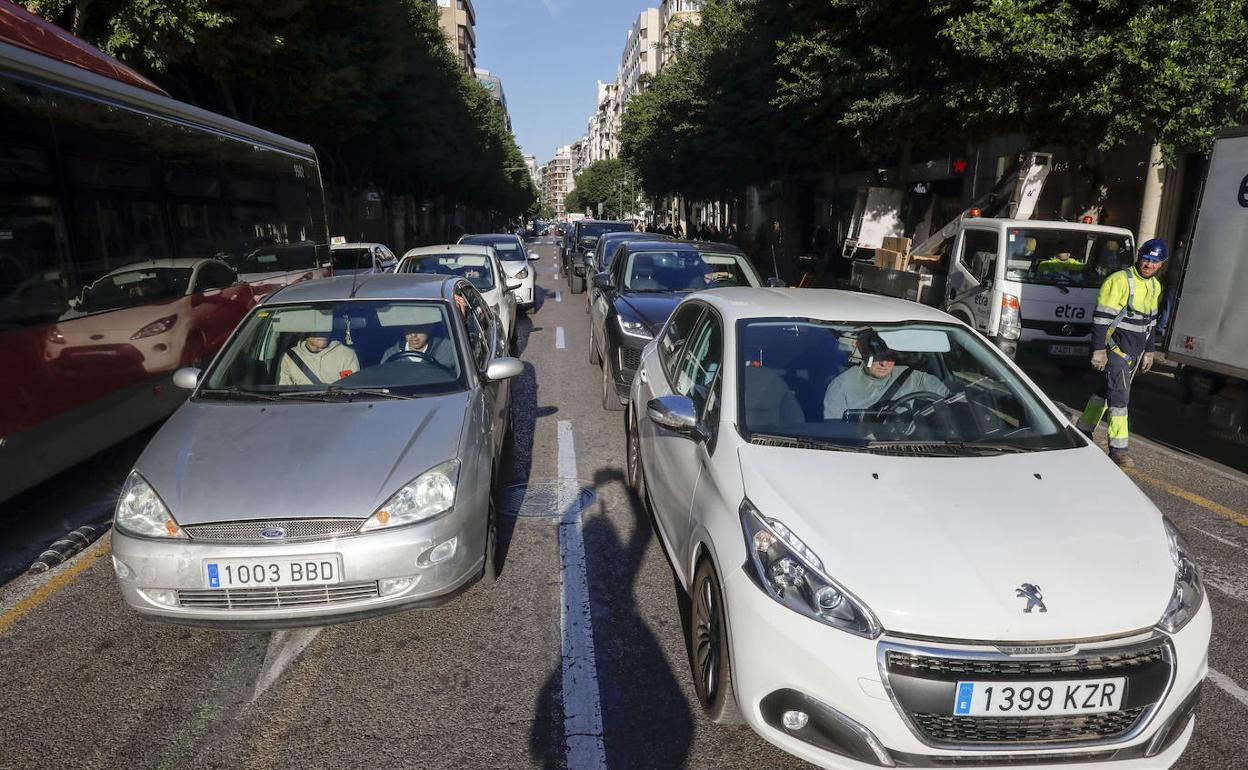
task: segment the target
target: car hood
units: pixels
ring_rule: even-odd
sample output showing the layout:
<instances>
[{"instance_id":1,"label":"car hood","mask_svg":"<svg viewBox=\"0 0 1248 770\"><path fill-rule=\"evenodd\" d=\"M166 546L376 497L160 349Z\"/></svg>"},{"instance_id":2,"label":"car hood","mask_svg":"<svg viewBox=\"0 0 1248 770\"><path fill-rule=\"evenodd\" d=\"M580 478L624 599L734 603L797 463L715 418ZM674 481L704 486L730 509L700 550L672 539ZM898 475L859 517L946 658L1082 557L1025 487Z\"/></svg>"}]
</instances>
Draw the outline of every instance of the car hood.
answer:
<instances>
[{"instance_id":1,"label":"car hood","mask_svg":"<svg viewBox=\"0 0 1248 770\"><path fill-rule=\"evenodd\" d=\"M634 293L616 296L617 312L644 322L652 335L657 334L668 318L686 294L673 292L658 292L654 293Z\"/></svg>"},{"instance_id":2,"label":"car hood","mask_svg":"<svg viewBox=\"0 0 1248 770\"><path fill-rule=\"evenodd\" d=\"M352 403L245 403L196 400L185 403L160 430L136 464L136 469L152 485L181 525L230 520L369 516L406 482L458 454L469 396L467 392L407 400L363 400Z\"/></svg>"},{"instance_id":3,"label":"car hood","mask_svg":"<svg viewBox=\"0 0 1248 770\"><path fill-rule=\"evenodd\" d=\"M1150 627L1161 618L1172 593L1175 571L1161 517L1150 501L1095 448L1030 453L984 458L915 458L744 445L739 453L746 494L763 515L781 521L818 555L830 575L867 604L888 631L905 635L988 641L1044 641L1115 635ZM1025 582L1040 587L1047 612L1024 613L1027 601L1016 592Z\"/></svg>"}]
</instances>

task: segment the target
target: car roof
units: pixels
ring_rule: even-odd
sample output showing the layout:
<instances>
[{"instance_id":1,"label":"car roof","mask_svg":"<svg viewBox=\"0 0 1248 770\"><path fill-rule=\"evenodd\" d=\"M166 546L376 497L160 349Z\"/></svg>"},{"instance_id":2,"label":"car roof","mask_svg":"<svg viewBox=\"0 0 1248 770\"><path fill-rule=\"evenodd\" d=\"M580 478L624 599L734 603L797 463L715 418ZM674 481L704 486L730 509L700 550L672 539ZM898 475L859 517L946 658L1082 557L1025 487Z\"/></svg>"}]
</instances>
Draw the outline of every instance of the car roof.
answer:
<instances>
[{"instance_id":1,"label":"car roof","mask_svg":"<svg viewBox=\"0 0 1248 770\"><path fill-rule=\"evenodd\" d=\"M691 244L701 251L726 252L744 256L744 251L739 247L731 243L723 242L696 241Z\"/></svg>"},{"instance_id":2,"label":"car roof","mask_svg":"<svg viewBox=\"0 0 1248 770\"><path fill-rule=\"evenodd\" d=\"M362 300L385 299L436 300L445 299L456 284L463 280L457 276L406 273L398 274L386 274L346 276L300 282L287 286L272 294L262 303L266 305L305 302L335 301L353 299Z\"/></svg>"},{"instance_id":3,"label":"car roof","mask_svg":"<svg viewBox=\"0 0 1248 770\"><path fill-rule=\"evenodd\" d=\"M403 258L418 256L425 256L449 253L460 254L470 254L491 255L494 251L492 246L481 244L441 244L410 249L404 253Z\"/></svg>"},{"instance_id":4,"label":"car roof","mask_svg":"<svg viewBox=\"0 0 1248 770\"><path fill-rule=\"evenodd\" d=\"M1026 220L983 217L979 218L963 218L963 224L970 225L979 223L993 225L999 229L1020 228L1025 229L1078 231L1083 232L1132 236L1132 232L1125 228L1094 224L1086 224L1079 222L1066 222L1043 220Z\"/></svg>"},{"instance_id":5,"label":"car roof","mask_svg":"<svg viewBox=\"0 0 1248 770\"><path fill-rule=\"evenodd\" d=\"M224 264L221 260L209 257L184 257L180 258L158 258L129 263L109 272L105 275L113 275L145 269L154 268L193 268L203 263L212 262Z\"/></svg>"},{"instance_id":6,"label":"car roof","mask_svg":"<svg viewBox=\"0 0 1248 770\"><path fill-rule=\"evenodd\" d=\"M696 252L697 250L692 244L683 241L655 239L625 241L621 247L631 252L650 250L675 251Z\"/></svg>"},{"instance_id":7,"label":"car roof","mask_svg":"<svg viewBox=\"0 0 1248 770\"><path fill-rule=\"evenodd\" d=\"M351 243L331 244L331 250L351 248L370 248L380 246L384 246L384 244L377 243L355 242Z\"/></svg>"},{"instance_id":8,"label":"car roof","mask_svg":"<svg viewBox=\"0 0 1248 770\"><path fill-rule=\"evenodd\" d=\"M461 237L459 242L462 243L467 239L487 238L494 239L512 239L519 240L519 237L514 234L506 233L477 233L475 234L466 234Z\"/></svg>"},{"instance_id":9,"label":"car roof","mask_svg":"<svg viewBox=\"0 0 1248 770\"><path fill-rule=\"evenodd\" d=\"M953 317L941 311L909 300L857 292L828 289L742 287L724 287L696 293L690 296L703 300L717 309L727 324L743 319L776 317L813 319L856 323L921 322L955 322Z\"/></svg>"}]
</instances>

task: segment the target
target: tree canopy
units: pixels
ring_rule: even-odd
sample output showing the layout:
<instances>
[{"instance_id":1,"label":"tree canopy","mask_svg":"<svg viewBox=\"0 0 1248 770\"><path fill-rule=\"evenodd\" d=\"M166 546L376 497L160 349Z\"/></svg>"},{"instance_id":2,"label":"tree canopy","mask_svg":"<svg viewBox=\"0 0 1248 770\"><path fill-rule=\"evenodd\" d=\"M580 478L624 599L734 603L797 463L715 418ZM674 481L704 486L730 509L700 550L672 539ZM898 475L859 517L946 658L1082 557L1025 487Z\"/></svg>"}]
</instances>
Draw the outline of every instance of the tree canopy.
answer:
<instances>
[{"instance_id":1,"label":"tree canopy","mask_svg":"<svg viewBox=\"0 0 1248 770\"><path fill-rule=\"evenodd\" d=\"M619 159L605 159L592 164L574 178L574 187L565 198L565 210L572 212L590 210L597 214L601 205L604 218L615 219L630 213L634 207L635 196L640 190L638 181L631 168Z\"/></svg>"}]
</instances>

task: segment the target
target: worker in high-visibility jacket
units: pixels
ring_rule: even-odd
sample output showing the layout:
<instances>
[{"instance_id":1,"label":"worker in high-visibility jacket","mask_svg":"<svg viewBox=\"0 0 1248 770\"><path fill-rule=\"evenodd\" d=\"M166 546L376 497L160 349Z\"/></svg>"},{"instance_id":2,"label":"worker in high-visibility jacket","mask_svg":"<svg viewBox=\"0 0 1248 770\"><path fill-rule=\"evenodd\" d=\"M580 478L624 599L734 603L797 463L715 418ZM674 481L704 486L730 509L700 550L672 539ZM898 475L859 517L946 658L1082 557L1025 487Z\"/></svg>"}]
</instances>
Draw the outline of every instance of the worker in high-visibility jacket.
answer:
<instances>
[{"instance_id":1,"label":"worker in high-visibility jacket","mask_svg":"<svg viewBox=\"0 0 1248 770\"><path fill-rule=\"evenodd\" d=\"M1092 336L1092 366L1105 375L1104 383L1089 400L1076 426L1090 438L1108 408L1109 455L1114 462L1123 467L1133 467L1134 463L1128 453L1128 409L1131 384L1136 372L1147 372L1153 367L1156 328L1162 288L1156 275L1168 258L1168 248L1162 239L1150 239L1139 248L1136 264L1107 276L1099 291Z\"/></svg>"}]
</instances>

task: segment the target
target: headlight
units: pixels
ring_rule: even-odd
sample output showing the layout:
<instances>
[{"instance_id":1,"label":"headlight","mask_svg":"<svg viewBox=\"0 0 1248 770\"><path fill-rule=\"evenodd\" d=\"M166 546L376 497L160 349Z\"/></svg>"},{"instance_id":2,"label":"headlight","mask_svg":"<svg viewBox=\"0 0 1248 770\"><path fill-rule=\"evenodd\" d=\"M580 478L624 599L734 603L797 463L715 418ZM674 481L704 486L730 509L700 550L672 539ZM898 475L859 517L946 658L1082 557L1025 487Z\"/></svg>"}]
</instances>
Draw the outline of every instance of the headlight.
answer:
<instances>
[{"instance_id":1,"label":"headlight","mask_svg":"<svg viewBox=\"0 0 1248 770\"><path fill-rule=\"evenodd\" d=\"M158 319L148 324L131 336L132 341L158 335L166 332L173 327L177 319L177 314Z\"/></svg>"},{"instance_id":2,"label":"headlight","mask_svg":"<svg viewBox=\"0 0 1248 770\"><path fill-rule=\"evenodd\" d=\"M820 622L866 638L876 638L883 628L868 607L828 576L820 559L794 534L778 521L763 517L747 499L742 502L740 512L750 562L756 582L776 601L795 611Z\"/></svg>"},{"instance_id":3,"label":"headlight","mask_svg":"<svg viewBox=\"0 0 1248 770\"><path fill-rule=\"evenodd\" d=\"M627 320L617 314L617 321L620 329L625 335L648 340L653 338L653 336L644 324L637 321Z\"/></svg>"},{"instance_id":4,"label":"headlight","mask_svg":"<svg viewBox=\"0 0 1248 770\"><path fill-rule=\"evenodd\" d=\"M1176 568L1174 587L1170 601L1157 626L1169 633L1175 633L1182 629L1200 609L1204 596L1203 586L1198 568L1191 554L1191 549L1169 519L1163 517L1163 523L1169 542L1170 555Z\"/></svg>"},{"instance_id":5,"label":"headlight","mask_svg":"<svg viewBox=\"0 0 1248 770\"><path fill-rule=\"evenodd\" d=\"M453 460L439 465L420 475L399 490L364 523L360 530L362 532L411 524L427 520L453 508L459 471L459 460Z\"/></svg>"},{"instance_id":6,"label":"headlight","mask_svg":"<svg viewBox=\"0 0 1248 770\"><path fill-rule=\"evenodd\" d=\"M513 276L518 279L525 279L529 277L529 272L527 268L522 269Z\"/></svg>"},{"instance_id":7,"label":"headlight","mask_svg":"<svg viewBox=\"0 0 1248 770\"><path fill-rule=\"evenodd\" d=\"M136 471L132 471L126 480L120 493L115 513L114 525L119 531L145 537L186 539L187 535L182 530L156 492Z\"/></svg>"}]
</instances>

